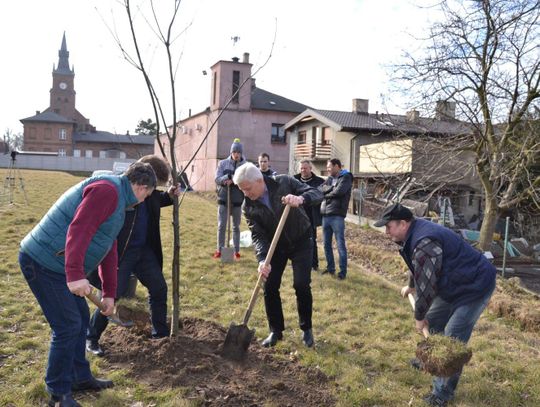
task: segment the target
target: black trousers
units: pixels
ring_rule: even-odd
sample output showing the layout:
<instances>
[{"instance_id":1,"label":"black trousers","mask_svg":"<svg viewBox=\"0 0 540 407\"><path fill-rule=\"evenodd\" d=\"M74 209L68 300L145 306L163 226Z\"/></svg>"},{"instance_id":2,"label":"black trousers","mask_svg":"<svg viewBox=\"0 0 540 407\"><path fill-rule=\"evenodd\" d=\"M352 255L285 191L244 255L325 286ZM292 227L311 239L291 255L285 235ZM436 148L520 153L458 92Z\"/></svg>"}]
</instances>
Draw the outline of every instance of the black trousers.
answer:
<instances>
[{"instance_id":1,"label":"black trousers","mask_svg":"<svg viewBox=\"0 0 540 407\"><path fill-rule=\"evenodd\" d=\"M283 248L277 247L271 262L271 272L265 284L264 295L266 312L269 325L270 331L275 332L282 332L285 328L283 312L280 291L282 276L289 259L291 260L293 272L293 286L295 290L300 329L304 331L312 328L312 294L310 285L311 281L312 255L313 243L310 230L306 237L292 247L288 248Z\"/></svg>"},{"instance_id":2,"label":"black trousers","mask_svg":"<svg viewBox=\"0 0 540 407\"><path fill-rule=\"evenodd\" d=\"M146 245L142 247L128 247L122 259L118 270L117 299L125 296L128 287L130 275L133 273L137 278L148 290L149 296L148 300L151 312L152 334L154 336L161 337L168 336L169 330L166 318L167 312L167 285L161 267L155 254L149 246ZM97 341L100 339L101 335L108 325L108 318L102 314L97 308L91 317L87 333L87 339ZM100 281L96 270L88 278L91 284L100 289Z\"/></svg>"}]
</instances>

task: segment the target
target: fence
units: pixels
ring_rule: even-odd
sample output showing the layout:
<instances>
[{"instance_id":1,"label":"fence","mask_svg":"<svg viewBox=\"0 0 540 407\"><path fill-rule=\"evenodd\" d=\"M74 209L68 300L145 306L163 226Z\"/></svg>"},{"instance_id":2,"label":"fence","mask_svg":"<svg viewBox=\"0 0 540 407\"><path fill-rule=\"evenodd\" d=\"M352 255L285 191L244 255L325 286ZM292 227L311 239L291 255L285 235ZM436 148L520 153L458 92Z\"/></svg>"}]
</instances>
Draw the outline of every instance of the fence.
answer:
<instances>
[{"instance_id":1,"label":"fence","mask_svg":"<svg viewBox=\"0 0 540 407\"><path fill-rule=\"evenodd\" d=\"M131 159L103 158L62 157L52 156L25 155L16 155L16 167L23 169L56 170L61 171L86 172L90 173L96 170L113 170L113 166L115 162L121 162L130 163L136 160ZM8 168L12 157L8 154L0 155L0 168Z\"/></svg>"}]
</instances>

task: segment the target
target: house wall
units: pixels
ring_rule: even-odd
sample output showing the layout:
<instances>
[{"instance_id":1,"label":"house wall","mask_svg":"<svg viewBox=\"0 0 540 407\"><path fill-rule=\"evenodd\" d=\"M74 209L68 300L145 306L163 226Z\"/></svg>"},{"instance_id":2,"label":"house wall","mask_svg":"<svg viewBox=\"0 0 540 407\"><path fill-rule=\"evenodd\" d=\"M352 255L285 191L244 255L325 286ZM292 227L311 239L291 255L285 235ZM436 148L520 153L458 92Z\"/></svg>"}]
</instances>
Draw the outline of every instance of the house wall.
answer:
<instances>
[{"instance_id":1,"label":"house wall","mask_svg":"<svg viewBox=\"0 0 540 407\"><path fill-rule=\"evenodd\" d=\"M72 156L72 137L73 127L67 123L28 123L24 125L24 131L23 136L24 140L23 145L23 149L27 151L59 152L60 149L64 149L68 156ZM60 139L60 131L64 129L66 136L65 140Z\"/></svg>"},{"instance_id":2,"label":"house wall","mask_svg":"<svg viewBox=\"0 0 540 407\"><path fill-rule=\"evenodd\" d=\"M412 139L406 139L404 140L396 140L360 146L359 152L358 167L353 171L359 173L360 175L368 173L372 174L376 173L393 174L409 173L412 169Z\"/></svg>"},{"instance_id":3,"label":"house wall","mask_svg":"<svg viewBox=\"0 0 540 407\"><path fill-rule=\"evenodd\" d=\"M279 173L289 173L289 140L285 143L271 143L271 136L272 124L284 124L294 117L295 113L278 112L258 110L249 111L227 110L221 116L186 172L193 188L199 191L211 191L215 189L215 173L218 161L229 157L231 144L235 138L239 138L243 147L243 155L249 161L256 163L259 153L266 152L270 157L270 166ZM211 123L215 121L219 112L205 112L181 121L176 141L175 154L178 161L178 165L184 167L203 140ZM166 147L166 156L170 157L168 139L161 137ZM161 154L156 142L154 148L155 154Z\"/></svg>"},{"instance_id":4,"label":"house wall","mask_svg":"<svg viewBox=\"0 0 540 407\"><path fill-rule=\"evenodd\" d=\"M100 151L116 150L119 152L124 152L126 156L125 158L132 159L137 159L145 155L154 154L154 145L145 145L117 143L78 142L73 148L80 150L80 157L86 157L86 151L92 151L92 157L96 158L100 157Z\"/></svg>"}]
</instances>

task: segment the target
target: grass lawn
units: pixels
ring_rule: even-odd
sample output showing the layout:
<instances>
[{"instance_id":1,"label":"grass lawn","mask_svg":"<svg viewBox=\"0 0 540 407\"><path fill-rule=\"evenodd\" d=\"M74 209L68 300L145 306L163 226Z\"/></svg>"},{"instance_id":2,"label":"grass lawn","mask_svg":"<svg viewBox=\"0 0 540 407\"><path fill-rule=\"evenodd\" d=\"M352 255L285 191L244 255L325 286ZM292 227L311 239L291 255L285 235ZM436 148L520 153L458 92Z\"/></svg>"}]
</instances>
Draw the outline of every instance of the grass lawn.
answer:
<instances>
[{"instance_id":1,"label":"grass lawn","mask_svg":"<svg viewBox=\"0 0 540 407\"><path fill-rule=\"evenodd\" d=\"M316 347L308 350L301 343L290 270L284 274L282 293L287 328L284 341L278 343L276 357L298 361L307 366L317 366L330 377L339 406L422 406L421 398L430 388L430 377L407 366L420 338L414 331L414 323L409 303L400 297L397 285L370 273L357 264L351 263L347 280L341 281L316 273L312 276L314 303L313 323ZM81 179L65 173L22 170L30 205L18 205L25 202L20 191L15 194L15 206L0 205L0 406L28 406L43 405L47 399L43 382L50 332L42 313L20 272L17 261L19 241L40 219L61 193ZM243 249L241 261L226 266L211 259L216 239L216 203L195 194L188 194L180 208L181 226L181 316L190 316L215 321L227 328L231 322L240 322L256 278L256 262L252 249ZM481 318L470 342L474 357L466 367L453 406L540 406L540 339L538 334L520 330L518 325L486 312ZM115 379L116 387L101 394L89 394L79 401L86 406L196 406L197 402L183 398L183 388L158 393L149 391L142 383L138 383L124 371L111 371L105 359L91 358L92 368L96 376L107 376ZM171 249L172 245L171 208L162 211L162 235L165 259L165 272L170 280ZM260 338L267 335L267 327L263 304L259 299L249 324ZM145 296L144 288L139 285L138 294ZM3 182L6 171L2 168L0 174Z\"/></svg>"}]
</instances>

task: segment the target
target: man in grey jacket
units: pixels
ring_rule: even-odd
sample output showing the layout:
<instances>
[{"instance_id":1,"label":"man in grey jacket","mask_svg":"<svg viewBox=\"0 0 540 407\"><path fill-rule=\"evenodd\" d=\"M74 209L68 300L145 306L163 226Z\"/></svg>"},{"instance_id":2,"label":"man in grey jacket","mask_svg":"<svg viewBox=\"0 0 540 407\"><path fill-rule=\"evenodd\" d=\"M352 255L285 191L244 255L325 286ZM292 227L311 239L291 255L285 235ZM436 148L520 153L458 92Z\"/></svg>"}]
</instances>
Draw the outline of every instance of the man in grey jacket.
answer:
<instances>
[{"instance_id":1,"label":"man in grey jacket","mask_svg":"<svg viewBox=\"0 0 540 407\"><path fill-rule=\"evenodd\" d=\"M243 146L237 137L232 143L229 157L219 162L216 171L215 181L217 185L218 215L217 249L212 258L219 259L221 256L221 248L225 246L225 236L226 232L228 211L227 210L227 204L229 204L232 217L232 229L234 248L234 257L236 260L240 259L240 234L241 206L244 199L244 195L233 181L233 176L237 168L247 163L243 156Z\"/></svg>"}]
</instances>

